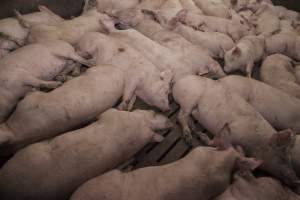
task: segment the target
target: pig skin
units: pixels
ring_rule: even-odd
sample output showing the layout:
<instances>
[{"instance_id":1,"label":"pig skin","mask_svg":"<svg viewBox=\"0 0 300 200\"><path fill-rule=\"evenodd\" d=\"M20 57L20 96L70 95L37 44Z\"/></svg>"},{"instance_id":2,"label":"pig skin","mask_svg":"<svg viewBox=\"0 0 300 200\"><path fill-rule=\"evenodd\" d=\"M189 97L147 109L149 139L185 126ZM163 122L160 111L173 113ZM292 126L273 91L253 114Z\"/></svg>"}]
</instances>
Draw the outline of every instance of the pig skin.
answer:
<instances>
[{"instance_id":1,"label":"pig skin","mask_svg":"<svg viewBox=\"0 0 300 200\"><path fill-rule=\"evenodd\" d=\"M87 61L76 54L74 48L66 42L60 41L44 41L43 44L34 44L23 47L9 54L0 60L0 92L1 96L0 103L0 123L7 119L7 118L20 99L25 96L28 91L33 87L55 88L61 85L61 83L52 81L51 80L69 66L67 60L75 60L83 63L87 63Z\"/></svg>"},{"instance_id":2,"label":"pig skin","mask_svg":"<svg viewBox=\"0 0 300 200\"><path fill-rule=\"evenodd\" d=\"M209 72L208 68L203 70L202 66L197 65L196 67L194 62L193 64L189 59L185 58L183 54L175 52L161 45L156 42L145 36L141 33L133 29L122 30L118 30L115 28L115 24L113 20L107 16L103 16L102 22L107 30L107 34L112 37L116 39L120 40L132 46L141 53L154 64L157 66L160 71L171 70L174 74L173 82L175 82L189 73L195 73L195 72L199 75L205 74Z\"/></svg>"},{"instance_id":3,"label":"pig skin","mask_svg":"<svg viewBox=\"0 0 300 200\"><path fill-rule=\"evenodd\" d=\"M119 108L123 110L131 110L137 96L150 105L158 107L163 111L167 111L169 108L168 96L170 92L170 84L172 76L172 72L167 70L167 71L160 72L155 66L142 55L132 47L127 44L100 33L90 32L85 35L78 43L77 48L82 54L89 54L95 59L97 64L109 64L124 70L125 78L125 86L123 100Z\"/></svg>"},{"instance_id":4,"label":"pig skin","mask_svg":"<svg viewBox=\"0 0 300 200\"><path fill-rule=\"evenodd\" d=\"M278 13L272 8L275 7L271 5L266 3L263 3L255 14L255 16L253 19L256 26L256 33L259 34L265 33L270 34L271 34L279 30L280 30L280 21L277 15Z\"/></svg>"},{"instance_id":5,"label":"pig skin","mask_svg":"<svg viewBox=\"0 0 300 200\"><path fill-rule=\"evenodd\" d=\"M60 136L28 146L20 151L3 166L0 173L0 195L2 200L21 200L25 199L38 200L65 200L82 184L86 181L116 167L130 158L144 146L156 138L161 136L157 135L155 131L170 127L170 122L166 117L156 114L152 111L137 110L133 112L118 111L114 109L110 109L99 116L98 121L84 128L66 133Z\"/></svg>"},{"instance_id":6,"label":"pig skin","mask_svg":"<svg viewBox=\"0 0 300 200\"><path fill-rule=\"evenodd\" d=\"M229 186L234 166L239 156L237 152L231 148L223 151L219 151L210 147L197 147L184 158L173 163L161 166L143 168L127 173L123 173L116 170L111 171L103 175L93 179L84 184L72 195L71 200L94 200L98 199L105 200L156 200L199 200L207 200L223 192Z\"/></svg>"},{"instance_id":7,"label":"pig skin","mask_svg":"<svg viewBox=\"0 0 300 200\"><path fill-rule=\"evenodd\" d=\"M248 77L251 77L254 66L254 64L258 62L264 58L265 54L265 37L266 37L264 34L257 36L247 36L240 40L235 47L226 52L224 57L225 63L224 70L226 73L230 73L236 71L236 70L240 70L245 73Z\"/></svg>"},{"instance_id":8,"label":"pig skin","mask_svg":"<svg viewBox=\"0 0 300 200\"><path fill-rule=\"evenodd\" d=\"M263 177L255 178L252 174L242 175L235 175L233 184L221 195L213 200L269 200L273 199L292 200L299 200L300 196L294 193L287 188L282 185L279 181L273 178L269 177Z\"/></svg>"},{"instance_id":9,"label":"pig skin","mask_svg":"<svg viewBox=\"0 0 300 200\"><path fill-rule=\"evenodd\" d=\"M227 7L223 1L213 0L194 0L195 4L201 9L204 14L210 16L214 16L224 18L230 18L231 16L229 8Z\"/></svg>"},{"instance_id":10,"label":"pig skin","mask_svg":"<svg viewBox=\"0 0 300 200\"><path fill-rule=\"evenodd\" d=\"M51 26L43 24L38 24L38 25L30 23L21 16L17 16L21 24L30 28L30 32L27 39L27 43L34 43L41 42L48 39L57 39L65 41L73 45L75 45L80 38L87 32L96 31L101 31L102 29L101 23L99 22L101 14L95 8L86 12L82 15L78 17L74 18L70 20L66 20L61 22L56 25Z\"/></svg>"},{"instance_id":11,"label":"pig skin","mask_svg":"<svg viewBox=\"0 0 300 200\"><path fill-rule=\"evenodd\" d=\"M195 67L192 70L186 67L180 69L181 73L184 73L184 70L189 70L185 73L196 74L208 70L209 75L214 78L219 78L225 76L225 74L222 69L218 62L217 62L211 58L208 51L200 46L194 45L188 41L183 37L179 34L173 32L164 28L151 17L155 18L155 14L148 10L148 14L144 14L142 10L134 10L125 10L124 12L120 12L117 16L123 22L121 23L132 27L149 38L157 42L168 49L184 55L186 59L190 61Z\"/></svg>"},{"instance_id":12,"label":"pig skin","mask_svg":"<svg viewBox=\"0 0 300 200\"><path fill-rule=\"evenodd\" d=\"M209 32L217 32L225 34L229 36L235 41L239 41L243 36L248 35L249 32L250 34L250 28L246 29L246 26L243 25L244 22L236 19L226 19L218 17L199 15L200 14L195 14L186 10L182 10L177 14L177 18L178 16L180 22L197 30Z\"/></svg>"},{"instance_id":13,"label":"pig skin","mask_svg":"<svg viewBox=\"0 0 300 200\"><path fill-rule=\"evenodd\" d=\"M267 57L264 61L260 69L260 80L291 95L295 97L300 98L300 86L297 82L297 80L295 76L295 72L294 67L292 63L292 59L284 55L280 54L274 54L272 55Z\"/></svg>"},{"instance_id":14,"label":"pig skin","mask_svg":"<svg viewBox=\"0 0 300 200\"><path fill-rule=\"evenodd\" d=\"M268 55L278 53L283 54L287 56L296 60L300 61L300 36L298 35L292 35L288 33L280 33L271 36L266 39L266 51Z\"/></svg>"},{"instance_id":15,"label":"pig skin","mask_svg":"<svg viewBox=\"0 0 300 200\"><path fill-rule=\"evenodd\" d=\"M16 49L25 44L25 41L29 33L28 29L21 26L17 19L13 18L6 18L1 20L0 21L0 40L5 40L6 45L2 42L0 42L0 49L4 49L10 51L12 51ZM64 20L44 6L39 6L40 11L42 12L35 12L30 14L24 15L24 19L31 22L31 23L40 24L44 24L53 25L58 23Z\"/></svg>"},{"instance_id":16,"label":"pig skin","mask_svg":"<svg viewBox=\"0 0 300 200\"><path fill-rule=\"evenodd\" d=\"M86 73L79 77L66 82L63 86L49 93L36 92L32 93L19 103L17 108L7 121L0 125L0 141L1 155L9 155L23 147L38 141L52 137L80 126L92 120L100 114L115 105L122 95L124 87L124 79L122 71L110 66L98 66L88 70Z\"/></svg>"},{"instance_id":17,"label":"pig skin","mask_svg":"<svg viewBox=\"0 0 300 200\"><path fill-rule=\"evenodd\" d=\"M257 110L272 126L278 130L282 130L290 128L294 130L298 135L300 132L300 100L279 90L259 81L239 76L233 75L220 79L221 84L223 84L229 90L239 95L243 98Z\"/></svg>"},{"instance_id":18,"label":"pig skin","mask_svg":"<svg viewBox=\"0 0 300 200\"><path fill-rule=\"evenodd\" d=\"M208 49L212 56L212 57L217 58L224 58L224 56L225 52L233 48L235 44L231 38L229 36L222 33L216 32L205 32L197 31L190 27L184 25L180 23L177 23L177 25L175 25L174 31L179 34L181 35L189 41L194 44L200 45L202 47Z\"/></svg>"},{"instance_id":19,"label":"pig skin","mask_svg":"<svg viewBox=\"0 0 300 200\"><path fill-rule=\"evenodd\" d=\"M263 161L261 168L289 185L294 186L298 184L299 180L292 167L292 162L288 159L289 153L285 150L293 144L294 136L293 132L289 130L276 133L277 132L257 111L240 96L232 92L220 83L206 78L194 76L189 76L182 79L175 84L173 88L173 95L175 100L181 107L178 117L179 121L183 127L184 135L190 137L189 118L191 112L196 120L215 136L217 136L226 124L230 130L230 142L234 145L240 145L245 151L246 155L259 159Z\"/></svg>"}]
</instances>

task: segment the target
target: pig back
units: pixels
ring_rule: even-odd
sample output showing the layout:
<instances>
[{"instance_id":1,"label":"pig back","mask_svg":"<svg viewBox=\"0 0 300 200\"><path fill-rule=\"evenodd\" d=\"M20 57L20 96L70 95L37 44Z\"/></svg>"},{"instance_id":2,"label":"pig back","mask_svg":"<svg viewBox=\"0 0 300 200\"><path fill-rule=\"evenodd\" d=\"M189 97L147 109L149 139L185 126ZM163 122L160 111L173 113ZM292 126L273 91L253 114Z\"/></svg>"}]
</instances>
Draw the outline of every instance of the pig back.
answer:
<instances>
[{"instance_id":1,"label":"pig back","mask_svg":"<svg viewBox=\"0 0 300 200\"><path fill-rule=\"evenodd\" d=\"M58 134L80 126L92 120L105 110L114 106L123 93L123 73L119 70L112 67L107 67L99 66L90 69L82 76L68 82L63 86L49 93L34 93L25 98L18 106L16 110L7 122L7 123L11 128L15 135L15 141L12 143L21 146L54 136Z\"/></svg>"}]
</instances>

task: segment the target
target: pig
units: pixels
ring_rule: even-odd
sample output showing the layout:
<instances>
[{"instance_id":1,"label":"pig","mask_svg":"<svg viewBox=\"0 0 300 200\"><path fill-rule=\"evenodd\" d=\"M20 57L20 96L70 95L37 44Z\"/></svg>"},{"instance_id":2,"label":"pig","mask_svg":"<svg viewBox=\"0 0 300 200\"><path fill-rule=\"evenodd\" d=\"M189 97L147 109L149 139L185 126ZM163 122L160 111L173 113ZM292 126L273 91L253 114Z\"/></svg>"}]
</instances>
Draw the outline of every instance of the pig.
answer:
<instances>
[{"instance_id":1,"label":"pig","mask_svg":"<svg viewBox=\"0 0 300 200\"><path fill-rule=\"evenodd\" d=\"M272 5L265 3L263 4L261 4L261 6L257 11L252 19L253 20L256 27L256 30L257 34L266 33L271 34L275 32L280 30L280 21L277 15L277 12L274 10Z\"/></svg>"},{"instance_id":2,"label":"pig","mask_svg":"<svg viewBox=\"0 0 300 200\"><path fill-rule=\"evenodd\" d=\"M157 166L142 168L126 173L116 170L114 170L92 179L84 184L71 196L71 200L94 200L98 199L109 200L141 200L179 200L183 199L190 200L207 200L223 192L229 186L232 172L236 170L251 169L255 169L261 162L251 158L246 158L242 156L231 147L226 149L218 149L210 147L198 147L193 150L185 157L173 163L161 166Z\"/></svg>"},{"instance_id":3,"label":"pig","mask_svg":"<svg viewBox=\"0 0 300 200\"><path fill-rule=\"evenodd\" d=\"M233 20L216 17L200 15L192 13L186 10L183 10L178 13L176 17L178 17L180 22L197 30L209 32L216 32L223 33L231 37L235 42L238 41L244 36L248 34L248 31L250 34L250 29L249 27L247 31L246 28L242 23L244 23L243 21L232 19Z\"/></svg>"},{"instance_id":4,"label":"pig","mask_svg":"<svg viewBox=\"0 0 300 200\"><path fill-rule=\"evenodd\" d=\"M300 34L298 34L296 29L295 28L295 23L293 21L287 20L280 20L280 32L278 33L283 33L290 34L294 37L298 36Z\"/></svg>"},{"instance_id":5,"label":"pig","mask_svg":"<svg viewBox=\"0 0 300 200\"><path fill-rule=\"evenodd\" d=\"M296 34L297 35L292 35L288 33L278 33L267 38L265 44L266 42L266 51L268 55L278 53L283 54L289 57L298 61L300 61L300 36Z\"/></svg>"},{"instance_id":6,"label":"pig","mask_svg":"<svg viewBox=\"0 0 300 200\"><path fill-rule=\"evenodd\" d=\"M228 36L222 33L216 32L207 32L197 31L192 28L185 25L181 23L176 23L176 24L172 30L181 35L186 39L192 43L195 44L202 46L204 48L208 49L213 58L217 58L221 59L225 57L224 56L225 52L229 50L235 46L235 44L233 40Z\"/></svg>"},{"instance_id":7,"label":"pig","mask_svg":"<svg viewBox=\"0 0 300 200\"><path fill-rule=\"evenodd\" d=\"M30 91L32 87L37 88L46 88L52 89L61 85L61 82L52 81L53 78L64 70L70 68L69 64L68 60L71 60L91 66L93 64L76 54L74 48L66 42L60 41L45 41L40 44L34 44L23 47L9 54L0 60L0 92L1 96L0 103L0 123L6 120L9 115L17 104L20 98L24 97L26 93Z\"/></svg>"},{"instance_id":8,"label":"pig","mask_svg":"<svg viewBox=\"0 0 300 200\"><path fill-rule=\"evenodd\" d=\"M105 17L101 20L107 30L105 33L114 38L122 41L132 46L141 53L154 64L160 71L171 70L174 74L172 79L172 83L176 82L176 81L185 76L191 74L195 74L200 75L207 74L211 69L204 68L200 65L191 62L191 60L186 58L183 54L175 52L161 45L133 29L122 30L118 30L115 28L115 24L113 20L107 16L103 16Z\"/></svg>"},{"instance_id":9,"label":"pig","mask_svg":"<svg viewBox=\"0 0 300 200\"><path fill-rule=\"evenodd\" d=\"M295 74L297 81L298 84L300 84L300 65L299 65L295 67Z\"/></svg>"},{"instance_id":10,"label":"pig","mask_svg":"<svg viewBox=\"0 0 300 200\"><path fill-rule=\"evenodd\" d=\"M210 77L219 78L225 76L225 74L222 69L218 62L212 59L207 50L191 43L184 38L180 35L169 30L163 28L160 24L155 21L155 13L150 11L142 10L134 10L126 10L118 14L118 18L121 20L123 25L132 27L149 38L157 42L161 45L171 50L184 55L186 59L187 59L195 66L194 71L198 69L199 71L203 70L208 69ZM183 69L181 69L181 73L184 70L190 70L186 67Z\"/></svg>"},{"instance_id":11,"label":"pig","mask_svg":"<svg viewBox=\"0 0 300 200\"><path fill-rule=\"evenodd\" d=\"M216 137L226 126L229 131L229 142L235 145L241 146L245 150L245 155L264 161L260 168L265 171L276 177L288 185L295 186L299 185L299 180L295 173L289 158L290 154L288 150L293 144L295 138L293 131L289 130L278 132L249 104L240 96L232 92L219 82L207 78L194 76L188 76L176 82L173 88L173 95L175 100L181 107L178 115L178 119L183 128L183 132L185 139L191 137L191 130L189 126L190 121L190 114L207 130Z\"/></svg>"},{"instance_id":12,"label":"pig","mask_svg":"<svg viewBox=\"0 0 300 200\"><path fill-rule=\"evenodd\" d=\"M291 21L298 21L300 19L300 15L299 13L295 11L289 10L286 8L282 6L273 6L274 11L276 12L278 17L280 18L278 19L283 19Z\"/></svg>"},{"instance_id":13,"label":"pig","mask_svg":"<svg viewBox=\"0 0 300 200\"><path fill-rule=\"evenodd\" d=\"M30 93L18 104L17 108L7 121L0 125L0 141L1 155L10 155L25 146L57 135L83 125L92 120L106 110L114 106L122 95L124 88L124 77L122 71L111 66L99 66L89 69L86 73L79 77L66 82L63 86L49 93L37 92Z\"/></svg>"},{"instance_id":14,"label":"pig","mask_svg":"<svg viewBox=\"0 0 300 200\"><path fill-rule=\"evenodd\" d=\"M6 51L8 52L6 54L16 49L25 44L25 41L29 33L29 30L20 25L17 19L13 18L7 18L0 20L0 50L1 52ZM24 15L24 18L32 23L41 24L45 24L54 25L63 21L64 19L60 17L44 6L39 6L39 10L42 12L35 12L30 14ZM4 54L0 54L0 59L2 56Z\"/></svg>"},{"instance_id":15,"label":"pig","mask_svg":"<svg viewBox=\"0 0 300 200\"><path fill-rule=\"evenodd\" d=\"M231 16L229 8L225 4L222 0L194 0L195 4L202 10L205 15L218 17L225 18L230 18Z\"/></svg>"},{"instance_id":16,"label":"pig","mask_svg":"<svg viewBox=\"0 0 300 200\"><path fill-rule=\"evenodd\" d=\"M191 12L197 14L199 14L203 15L203 14L202 10L198 7L196 5L194 1L192 0L180 0L181 3L183 8Z\"/></svg>"},{"instance_id":17,"label":"pig","mask_svg":"<svg viewBox=\"0 0 300 200\"><path fill-rule=\"evenodd\" d=\"M284 130L290 128L298 134L300 133L300 100L294 97L264 83L253 79L249 79L244 77L235 75L231 75L223 78L219 80L224 87L233 92L239 95L244 99L258 111L272 126L278 130Z\"/></svg>"},{"instance_id":18,"label":"pig","mask_svg":"<svg viewBox=\"0 0 300 200\"><path fill-rule=\"evenodd\" d=\"M298 136L297 135L295 142L295 143L292 149L291 150L291 157L294 168L296 171L299 177L300 173L300 137ZM298 192L299 194L299 191Z\"/></svg>"},{"instance_id":19,"label":"pig","mask_svg":"<svg viewBox=\"0 0 300 200\"><path fill-rule=\"evenodd\" d=\"M164 27L168 26L168 25L170 22L176 15L179 11L183 9L183 7L180 0L168 0L159 8L160 9L155 11L155 12L157 16L156 16L159 21Z\"/></svg>"},{"instance_id":20,"label":"pig","mask_svg":"<svg viewBox=\"0 0 300 200\"><path fill-rule=\"evenodd\" d=\"M292 59L284 55L280 54L274 54L272 55L267 57L264 61L260 69L260 77L261 81L262 81L289 94L298 98L300 98L300 86L297 82L297 80L295 76L295 72Z\"/></svg>"},{"instance_id":21,"label":"pig","mask_svg":"<svg viewBox=\"0 0 300 200\"><path fill-rule=\"evenodd\" d=\"M168 70L161 72L148 60L131 46L127 44L112 38L106 35L94 32L91 32L82 37L78 43L77 48L81 53L90 55L95 59L97 64L110 64L124 70L125 78L125 85L123 99L119 107L122 110L131 110L137 96L150 105L158 107L163 111L169 110L169 105L168 96L170 92L170 84L172 76L172 71Z\"/></svg>"},{"instance_id":22,"label":"pig","mask_svg":"<svg viewBox=\"0 0 300 200\"><path fill-rule=\"evenodd\" d=\"M162 137L156 133L156 131L170 128L170 121L165 116L157 114L152 111L136 110L132 112L123 111L119 111L115 109L110 109L98 116L97 121L86 127L60 135L52 139L33 144L21 150L4 165L0 173L0 195L3 200L39 199L48 200L63 200L68 199L73 192L82 184L92 178L100 175L116 167L129 159L148 143L152 141L161 141Z\"/></svg>"},{"instance_id":23,"label":"pig","mask_svg":"<svg viewBox=\"0 0 300 200\"><path fill-rule=\"evenodd\" d=\"M234 181L223 194L212 200L265 200L278 199L295 200L299 200L300 196L299 196L286 187L282 185L279 181L273 178L269 177L263 177L255 178L253 174L249 173L244 175L236 174L234 177Z\"/></svg>"},{"instance_id":24,"label":"pig","mask_svg":"<svg viewBox=\"0 0 300 200\"><path fill-rule=\"evenodd\" d=\"M43 24L39 24L31 23L23 17L20 13L16 12L16 16L20 23L25 27L30 29L29 36L28 34L27 41L29 43L34 43L41 42L48 39L57 39L65 41L73 45L75 45L82 36L87 32L96 31L102 31L101 23L99 22L101 14L94 8L86 12L82 15L78 17L74 18L70 20L66 20L56 25L51 26Z\"/></svg>"},{"instance_id":25,"label":"pig","mask_svg":"<svg viewBox=\"0 0 300 200\"><path fill-rule=\"evenodd\" d=\"M99 12L105 13L110 15L114 15L117 12L126 9L136 7L142 1L140 0L128 0L124 1L114 0L96 0L97 2L97 8Z\"/></svg>"},{"instance_id":26,"label":"pig","mask_svg":"<svg viewBox=\"0 0 300 200\"><path fill-rule=\"evenodd\" d=\"M245 73L248 77L251 77L254 66L254 64L262 60L265 56L265 34L262 34L258 36L247 36L241 39L236 45L236 46L231 49L225 53L224 60L225 61L224 70L226 73L230 73L236 71L236 70L240 70Z\"/></svg>"}]
</instances>

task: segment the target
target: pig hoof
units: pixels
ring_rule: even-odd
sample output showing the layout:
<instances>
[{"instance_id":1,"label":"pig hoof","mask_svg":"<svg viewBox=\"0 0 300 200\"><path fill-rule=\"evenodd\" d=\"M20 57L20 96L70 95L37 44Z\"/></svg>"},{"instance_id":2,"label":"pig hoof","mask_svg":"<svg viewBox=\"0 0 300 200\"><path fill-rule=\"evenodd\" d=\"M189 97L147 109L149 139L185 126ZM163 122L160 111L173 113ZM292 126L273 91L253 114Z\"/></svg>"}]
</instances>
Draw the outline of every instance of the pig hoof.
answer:
<instances>
[{"instance_id":1,"label":"pig hoof","mask_svg":"<svg viewBox=\"0 0 300 200\"><path fill-rule=\"evenodd\" d=\"M41 88L54 89L60 87L63 83L56 81L50 81L52 82L48 82L40 85Z\"/></svg>"},{"instance_id":2,"label":"pig hoof","mask_svg":"<svg viewBox=\"0 0 300 200\"><path fill-rule=\"evenodd\" d=\"M189 146L192 146L192 142L193 138L190 132L184 131L183 135L183 139L185 143Z\"/></svg>"},{"instance_id":3,"label":"pig hoof","mask_svg":"<svg viewBox=\"0 0 300 200\"><path fill-rule=\"evenodd\" d=\"M59 75L55 77L55 80L61 82L66 82L67 80L67 76L65 75Z\"/></svg>"},{"instance_id":4,"label":"pig hoof","mask_svg":"<svg viewBox=\"0 0 300 200\"><path fill-rule=\"evenodd\" d=\"M123 102L119 104L118 109L122 111L126 111L127 109L127 104L124 102Z\"/></svg>"}]
</instances>

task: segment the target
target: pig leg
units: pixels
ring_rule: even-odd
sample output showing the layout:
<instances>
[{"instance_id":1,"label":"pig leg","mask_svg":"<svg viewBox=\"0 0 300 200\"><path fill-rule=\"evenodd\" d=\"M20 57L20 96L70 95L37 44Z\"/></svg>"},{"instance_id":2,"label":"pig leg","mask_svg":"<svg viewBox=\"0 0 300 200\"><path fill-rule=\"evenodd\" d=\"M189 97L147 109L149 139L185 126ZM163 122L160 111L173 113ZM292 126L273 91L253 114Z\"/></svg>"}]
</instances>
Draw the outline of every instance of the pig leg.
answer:
<instances>
[{"instance_id":1,"label":"pig leg","mask_svg":"<svg viewBox=\"0 0 300 200\"><path fill-rule=\"evenodd\" d=\"M141 81L140 78L131 77L131 79L126 83L125 84L124 92L123 96L122 101L118 107L119 110L126 110L130 109L130 106L134 104L134 102L136 99L135 94L134 94L136 89L140 82Z\"/></svg>"},{"instance_id":2,"label":"pig leg","mask_svg":"<svg viewBox=\"0 0 300 200\"><path fill-rule=\"evenodd\" d=\"M188 105L186 106L181 108L178 115L178 120L182 127L183 131L183 137L185 141L188 145L191 145L192 143L192 137L191 130L189 126L191 120L190 113L191 115L193 108L194 110L194 105Z\"/></svg>"},{"instance_id":3,"label":"pig leg","mask_svg":"<svg viewBox=\"0 0 300 200\"><path fill-rule=\"evenodd\" d=\"M80 68L81 64L80 63L76 63L70 60L68 62L67 60L66 66L60 74L55 77L55 80L62 82L65 82L67 79L67 74L69 74L69 73L74 71L77 66L79 65Z\"/></svg>"},{"instance_id":4,"label":"pig leg","mask_svg":"<svg viewBox=\"0 0 300 200\"><path fill-rule=\"evenodd\" d=\"M128 105L128 110L132 111L131 110L133 109L135 101L136 101L137 96L134 94L130 101Z\"/></svg>"},{"instance_id":5,"label":"pig leg","mask_svg":"<svg viewBox=\"0 0 300 200\"><path fill-rule=\"evenodd\" d=\"M14 9L14 13L16 17L16 18L22 27L23 26L25 28L29 29L34 26L39 25L39 23L30 21L25 19L19 11L15 10Z\"/></svg>"},{"instance_id":6,"label":"pig leg","mask_svg":"<svg viewBox=\"0 0 300 200\"><path fill-rule=\"evenodd\" d=\"M28 79L26 80L25 81L25 85L34 87L35 88L41 88L54 89L62 85L62 83L57 81L46 81L38 79L32 76L30 76L26 78Z\"/></svg>"},{"instance_id":7,"label":"pig leg","mask_svg":"<svg viewBox=\"0 0 300 200\"><path fill-rule=\"evenodd\" d=\"M44 12L51 16L57 23L64 21L64 19L58 15L56 14L48 8L46 6L40 5L39 4L38 9L42 12Z\"/></svg>"},{"instance_id":8,"label":"pig leg","mask_svg":"<svg viewBox=\"0 0 300 200\"><path fill-rule=\"evenodd\" d=\"M74 52L75 53L70 53L69 55L65 55L55 54L56 56L64 59L76 61L77 62L88 67L92 67L96 66L95 60L91 59L92 60L87 60L83 58Z\"/></svg>"},{"instance_id":9,"label":"pig leg","mask_svg":"<svg viewBox=\"0 0 300 200\"><path fill-rule=\"evenodd\" d=\"M254 64L255 63L251 62L247 64L246 69L246 73L247 77L251 78L254 65Z\"/></svg>"}]
</instances>

